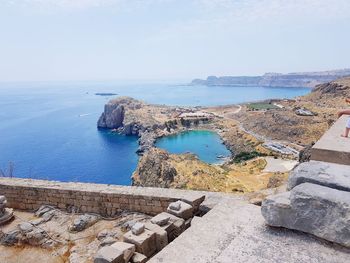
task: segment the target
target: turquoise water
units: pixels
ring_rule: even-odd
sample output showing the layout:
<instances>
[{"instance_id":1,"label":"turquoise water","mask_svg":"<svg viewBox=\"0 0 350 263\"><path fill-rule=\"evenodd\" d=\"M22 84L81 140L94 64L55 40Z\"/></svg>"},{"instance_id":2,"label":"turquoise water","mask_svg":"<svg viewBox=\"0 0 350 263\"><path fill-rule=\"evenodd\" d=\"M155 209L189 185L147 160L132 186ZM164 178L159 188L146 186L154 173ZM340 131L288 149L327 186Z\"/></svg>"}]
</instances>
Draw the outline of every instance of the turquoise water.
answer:
<instances>
[{"instance_id":1,"label":"turquoise water","mask_svg":"<svg viewBox=\"0 0 350 263\"><path fill-rule=\"evenodd\" d=\"M156 146L160 148L164 149L172 153L179 154L188 152L196 154L200 159L208 163L218 163L223 160L216 157L221 156L228 157L232 154L230 152L222 142L220 138L217 133L209 131L199 130L195 130L191 131L188 131L177 134L161 138L156 142Z\"/></svg>"},{"instance_id":2,"label":"turquoise water","mask_svg":"<svg viewBox=\"0 0 350 263\"><path fill-rule=\"evenodd\" d=\"M102 82L60 82L56 83L36 82L29 83L0 83L0 169L5 170L9 162L14 163L14 176L37 178L66 181L77 181L129 185L131 181L130 176L137 166L138 157L135 152L138 146L137 138L123 136L96 129L96 124L106 102L113 97L95 96L96 92L110 92L125 96L130 96L153 103L175 105L207 105L230 104L269 98L290 98L308 93L309 89L298 89L250 87L209 87L166 84L149 84ZM172 146L175 152L177 144L179 151L198 151L199 157L206 161L212 162L216 153L216 144L208 144L207 149L202 149L200 145L204 139L203 134L199 136L191 136L190 140L181 135L178 139L169 139L177 142Z\"/></svg>"}]
</instances>

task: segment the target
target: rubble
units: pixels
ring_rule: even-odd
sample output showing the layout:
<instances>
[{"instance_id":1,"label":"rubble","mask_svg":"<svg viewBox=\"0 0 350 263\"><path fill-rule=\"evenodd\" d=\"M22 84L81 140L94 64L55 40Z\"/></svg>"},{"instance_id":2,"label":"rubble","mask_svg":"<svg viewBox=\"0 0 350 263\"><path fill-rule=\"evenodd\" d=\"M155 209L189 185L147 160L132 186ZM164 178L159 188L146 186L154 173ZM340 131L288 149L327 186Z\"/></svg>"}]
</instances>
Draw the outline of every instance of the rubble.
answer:
<instances>
[{"instance_id":1,"label":"rubble","mask_svg":"<svg viewBox=\"0 0 350 263\"><path fill-rule=\"evenodd\" d=\"M7 208L7 200L5 196L0 195L0 225L2 225L12 220L13 216L13 210L9 208Z\"/></svg>"},{"instance_id":2,"label":"rubble","mask_svg":"<svg viewBox=\"0 0 350 263\"><path fill-rule=\"evenodd\" d=\"M76 219L74 221L69 227L69 231L72 232L79 232L94 224L99 220L100 220L100 217L96 215L87 214L83 214Z\"/></svg>"}]
</instances>

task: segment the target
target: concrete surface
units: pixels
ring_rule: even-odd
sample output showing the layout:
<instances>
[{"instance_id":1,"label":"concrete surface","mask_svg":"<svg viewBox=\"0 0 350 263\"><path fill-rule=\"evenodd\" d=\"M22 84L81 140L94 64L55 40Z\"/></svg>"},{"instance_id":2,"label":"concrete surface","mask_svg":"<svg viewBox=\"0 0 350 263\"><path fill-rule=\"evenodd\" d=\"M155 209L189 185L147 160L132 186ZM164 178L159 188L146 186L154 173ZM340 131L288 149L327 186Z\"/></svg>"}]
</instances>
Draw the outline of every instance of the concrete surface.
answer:
<instances>
[{"instance_id":1,"label":"concrete surface","mask_svg":"<svg viewBox=\"0 0 350 263\"><path fill-rule=\"evenodd\" d=\"M350 254L350 250L315 238L303 233L280 228L271 228L266 225L260 211L260 207L248 204L238 200L228 200L223 200L208 213L194 224L180 236L159 253L152 258L149 263L222 263L257 263L298 263L306 262L311 263L340 263L349 262Z\"/></svg>"},{"instance_id":2,"label":"concrete surface","mask_svg":"<svg viewBox=\"0 0 350 263\"><path fill-rule=\"evenodd\" d=\"M274 159L273 157L265 157L265 159L267 162L267 164L263 171L264 172L288 172L292 170L298 163L297 161L293 160Z\"/></svg>"},{"instance_id":3,"label":"concrete surface","mask_svg":"<svg viewBox=\"0 0 350 263\"><path fill-rule=\"evenodd\" d=\"M334 123L334 124L321 138L312 148L311 153L311 160L321 161L341 164L350 165L350 138L341 137L345 130L347 120L348 120L349 116L343 116Z\"/></svg>"},{"instance_id":4,"label":"concrete surface","mask_svg":"<svg viewBox=\"0 0 350 263\"><path fill-rule=\"evenodd\" d=\"M276 227L282 227L290 229L297 230L314 235L318 237L344 246L350 248L350 192L343 191L316 184L308 183L302 183L295 187L289 192L284 193L267 197L262 203L261 211L268 225Z\"/></svg>"}]
</instances>

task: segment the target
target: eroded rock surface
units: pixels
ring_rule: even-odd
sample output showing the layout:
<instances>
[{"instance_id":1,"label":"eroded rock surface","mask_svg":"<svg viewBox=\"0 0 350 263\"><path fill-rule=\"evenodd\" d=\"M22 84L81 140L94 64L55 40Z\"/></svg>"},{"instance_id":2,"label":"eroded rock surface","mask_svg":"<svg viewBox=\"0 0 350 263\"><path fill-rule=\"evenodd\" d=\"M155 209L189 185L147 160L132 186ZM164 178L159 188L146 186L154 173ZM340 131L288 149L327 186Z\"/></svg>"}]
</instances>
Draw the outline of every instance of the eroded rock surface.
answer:
<instances>
[{"instance_id":1,"label":"eroded rock surface","mask_svg":"<svg viewBox=\"0 0 350 263\"><path fill-rule=\"evenodd\" d=\"M147 152L139 162L138 166L133 176L133 185L151 187L149 186L162 187L169 187L174 180L174 178L177 174L175 167L171 164L169 154L165 151L157 148L153 148Z\"/></svg>"},{"instance_id":2,"label":"eroded rock surface","mask_svg":"<svg viewBox=\"0 0 350 263\"><path fill-rule=\"evenodd\" d=\"M350 192L350 170L349 166L324 162L316 161L312 161L303 163L296 167L291 173L288 180L288 189L291 189L300 184L308 182L325 186L336 189Z\"/></svg>"},{"instance_id":3,"label":"eroded rock surface","mask_svg":"<svg viewBox=\"0 0 350 263\"><path fill-rule=\"evenodd\" d=\"M297 230L312 234L329 241L335 242L350 248L350 192L342 191L315 184L307 183L303 183L293 188L290 192L288 192L272 196L265 199L262 204L262 214L269 225L279 227L283 227Z\"/></svg>"}]
</instances>

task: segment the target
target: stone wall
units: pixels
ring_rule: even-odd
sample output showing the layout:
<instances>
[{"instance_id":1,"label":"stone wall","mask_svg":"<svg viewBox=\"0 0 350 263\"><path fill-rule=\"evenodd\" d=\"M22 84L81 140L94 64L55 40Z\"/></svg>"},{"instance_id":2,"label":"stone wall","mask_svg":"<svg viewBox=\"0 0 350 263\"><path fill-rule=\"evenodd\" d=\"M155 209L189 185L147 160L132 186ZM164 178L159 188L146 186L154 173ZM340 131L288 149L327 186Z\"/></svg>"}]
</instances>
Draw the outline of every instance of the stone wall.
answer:
<instances>
[{"instance_id":1,"label":"stone wall","mask_svg":"<svg viewBox=\"0 0 350 263\"><path fill-rule=\"evenodd\" d=\"M171 189L151 188L97 184L83 183L68 183L30 179L8 178L0 178L0 195L6 195L8 202L8 206L16 209L31 210L37 209L44 204L55 206L61 209L69 210L73 207L77 208L79 212L83 212L98 213L105 216L113 216L121 209L154 215L167 210L168 204L177 200L182 200L192 205L196 210L204 199L204 195L200 192Z\"/></svg>"}]
</instances>

